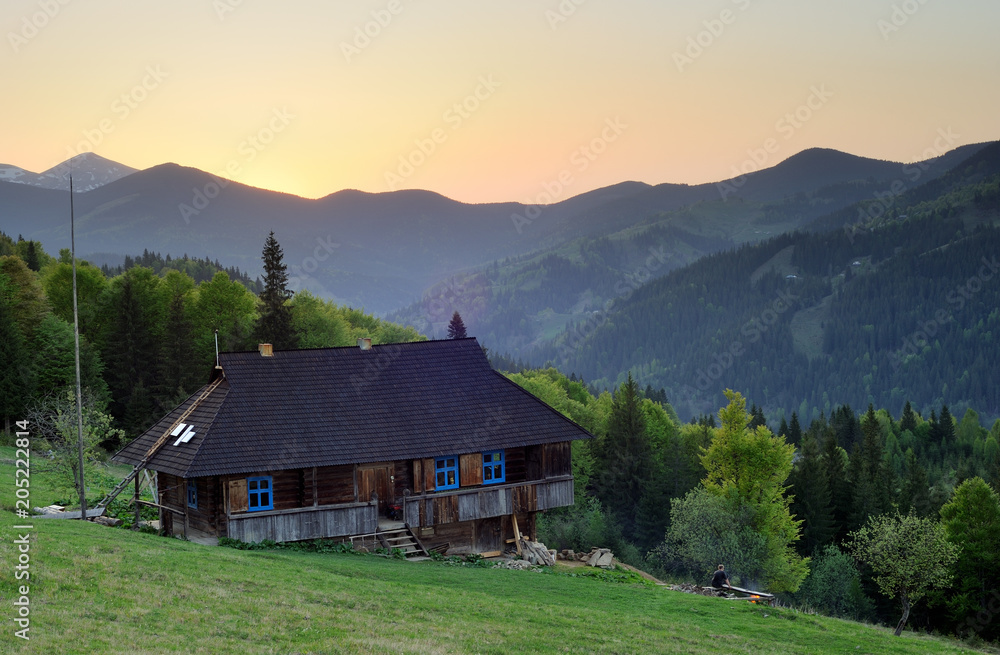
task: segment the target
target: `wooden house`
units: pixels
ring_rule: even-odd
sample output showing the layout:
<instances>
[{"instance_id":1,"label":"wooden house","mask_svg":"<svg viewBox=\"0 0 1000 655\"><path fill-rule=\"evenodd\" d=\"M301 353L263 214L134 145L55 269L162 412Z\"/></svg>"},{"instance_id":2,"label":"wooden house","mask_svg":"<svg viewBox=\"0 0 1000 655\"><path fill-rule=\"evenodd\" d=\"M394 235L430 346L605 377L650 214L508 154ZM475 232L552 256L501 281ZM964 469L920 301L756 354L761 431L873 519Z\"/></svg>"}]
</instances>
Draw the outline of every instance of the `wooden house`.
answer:
<instances>
[{"instance_id":1,"label":"wooden house","mask_svg":"<svg viewBox=\"0 0 1000 655\"><path fill-rule=\"evenodd\" d=\"M155 472L162 525L168 533L192 537L229 537L250 542L268 539L280 542L375 535L390 515L404 522L427 548L449 546L452 553L501 551L518 530L534 537L535 513L574 503L570 442L592 435L492 369L475 338L373 346L361 339L359 347L274 351L265 343L258 352L223 353L209 386L196 393L114 456L117 461L138 465L167 430L168 438L149 458L145 466Z\"/></svg>"}]
</instances>

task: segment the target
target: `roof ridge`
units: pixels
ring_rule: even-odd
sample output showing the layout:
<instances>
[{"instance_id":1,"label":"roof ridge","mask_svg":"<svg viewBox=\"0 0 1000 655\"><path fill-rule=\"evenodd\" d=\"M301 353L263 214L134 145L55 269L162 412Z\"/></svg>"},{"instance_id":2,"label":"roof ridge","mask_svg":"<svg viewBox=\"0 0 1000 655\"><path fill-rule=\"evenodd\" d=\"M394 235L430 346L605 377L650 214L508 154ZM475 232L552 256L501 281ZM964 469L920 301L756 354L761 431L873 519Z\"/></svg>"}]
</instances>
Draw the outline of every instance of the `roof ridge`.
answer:
<instances>
[{"instance_id":1,"label":"roof ridge","mask_svg":"<svg viewBox=\"0 0 1000 655\"><path fill-rule=\"evenodd\" d=\"M542 405L561 419L578 428L591 437L595 436L577 423L550 405L540 397L536 396L527 390L508 378L501 372L491 369L492 372L503 380Z\"/></svg>"}]
</instances>

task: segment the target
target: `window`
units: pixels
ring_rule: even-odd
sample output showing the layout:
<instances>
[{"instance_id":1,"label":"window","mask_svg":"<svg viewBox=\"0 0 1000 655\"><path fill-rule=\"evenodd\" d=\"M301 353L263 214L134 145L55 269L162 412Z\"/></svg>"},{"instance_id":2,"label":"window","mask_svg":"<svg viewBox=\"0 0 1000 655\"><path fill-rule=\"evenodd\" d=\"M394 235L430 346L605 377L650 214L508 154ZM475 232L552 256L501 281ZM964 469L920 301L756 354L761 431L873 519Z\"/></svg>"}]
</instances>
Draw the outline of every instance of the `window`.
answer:
<instances>
[{"instance_id":1,"label":"window","mask_svg":"<svg viewBox=\"0 0 1000 655\"><path fill-rule=\"evenodd\" d=\"M197 485L195 480L187 480L187 505L191 508L197 509L198 505L197 498Z\"/></svg>"},{"instance_id":2,"label":"window","mask_svg":"<svg viewBox=\"0 0 1000 655\"><path fill-rule=\"evenodd\" d=\"M272 480L271 476L248 478L247 482L248 500L248 511L257 511L273 509Z\"/></svg>"},{"instance_id":3,"label":"window","mask_svg":"<svg viewBox=\"0 0 1000 655\"><path fill-rule=\"evenodd\" d=\"M495 451L483 453L483 484L490 484L504 482L505 478L504 451Z\"/></svg>"},{"instance_id":4,"label":"window","mask_svg":"<svg viewBox=\"0 0 1000 655\"><path fill-rule=\"evenodd\" d=\"M435 459L435 487L437 490L457 488L459 486L458 471L458 458L454 456L439 458Z\"/></svg>"}]
</instances>

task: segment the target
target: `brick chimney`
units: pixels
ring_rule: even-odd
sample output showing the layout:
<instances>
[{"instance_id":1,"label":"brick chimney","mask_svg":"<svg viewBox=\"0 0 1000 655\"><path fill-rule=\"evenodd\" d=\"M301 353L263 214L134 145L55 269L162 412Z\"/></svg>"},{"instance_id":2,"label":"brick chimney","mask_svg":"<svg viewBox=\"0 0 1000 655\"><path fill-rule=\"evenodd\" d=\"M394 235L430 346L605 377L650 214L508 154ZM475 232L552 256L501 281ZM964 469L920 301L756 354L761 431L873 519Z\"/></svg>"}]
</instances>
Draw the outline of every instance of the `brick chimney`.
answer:
<instances>
[{"instance_id":1,"label":"brick chimney","mask_svg":"<svg viewBox=\"0 0 1000 655\"><path fill-rule=\"evenodd\" d=\"M273 357L273 349L272 344L268 343L259 344L258 349L261 356L266 357Z\"/></svg>"}]
</instances>

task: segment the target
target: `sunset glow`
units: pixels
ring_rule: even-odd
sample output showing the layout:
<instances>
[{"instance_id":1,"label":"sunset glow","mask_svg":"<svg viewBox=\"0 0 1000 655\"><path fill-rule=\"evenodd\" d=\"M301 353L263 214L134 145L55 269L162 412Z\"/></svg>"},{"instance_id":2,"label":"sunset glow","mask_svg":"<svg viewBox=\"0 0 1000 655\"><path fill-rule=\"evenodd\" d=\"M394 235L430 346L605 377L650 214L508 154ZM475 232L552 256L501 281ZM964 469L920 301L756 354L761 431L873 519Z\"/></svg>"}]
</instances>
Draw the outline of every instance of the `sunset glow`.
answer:
<instances>
[{"instance_id":1,"label":"sunset glow","mask_svg":"<svg viewBox=\"0 0 1000 655\"><path fill-rule=\"evenodd\" d=\"M467 202L533 200L548 188L556 200L625 180L696 183L729 178L749 160L769 167L806 148L821 146L870 157L908 162L922 158L948 133L948 148L998 138L1000 52L993 32L1000 19L1000 5L984 1L850 0L833 4L724 0L679 2L576 0L491 3L424 0L335 1L180 0L164 4L125 1L10 0L2 4L3 120L0 126L0 162L40 172L86 149L141 170L167 161L192 166L252 185L315 198L349 187L373 192L422 187Z\"/></svg>"}]
</instances>

